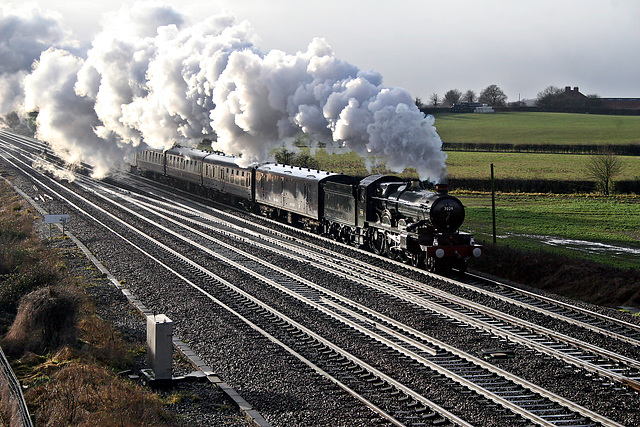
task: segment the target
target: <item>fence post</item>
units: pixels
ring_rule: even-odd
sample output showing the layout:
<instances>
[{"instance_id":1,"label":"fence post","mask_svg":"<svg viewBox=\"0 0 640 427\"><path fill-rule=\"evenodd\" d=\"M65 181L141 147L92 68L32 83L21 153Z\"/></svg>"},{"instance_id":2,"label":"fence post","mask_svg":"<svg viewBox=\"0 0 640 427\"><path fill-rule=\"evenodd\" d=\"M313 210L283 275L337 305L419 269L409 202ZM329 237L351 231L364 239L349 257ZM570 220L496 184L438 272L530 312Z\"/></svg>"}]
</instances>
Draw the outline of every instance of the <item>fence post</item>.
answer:
<instances>
[{"instance_id":1,"label":"fence post","mask_svg":"<svg viewBox=\"0 0 640 427\"><path fill-rule=\"evenodd\" d=\"M496 227L495 204L495 193L494 170L494 165L492 162L491 167L491 181L492 203L492 217L493 239L493 244L496 244Z\"/></svg>"}]
</instances>

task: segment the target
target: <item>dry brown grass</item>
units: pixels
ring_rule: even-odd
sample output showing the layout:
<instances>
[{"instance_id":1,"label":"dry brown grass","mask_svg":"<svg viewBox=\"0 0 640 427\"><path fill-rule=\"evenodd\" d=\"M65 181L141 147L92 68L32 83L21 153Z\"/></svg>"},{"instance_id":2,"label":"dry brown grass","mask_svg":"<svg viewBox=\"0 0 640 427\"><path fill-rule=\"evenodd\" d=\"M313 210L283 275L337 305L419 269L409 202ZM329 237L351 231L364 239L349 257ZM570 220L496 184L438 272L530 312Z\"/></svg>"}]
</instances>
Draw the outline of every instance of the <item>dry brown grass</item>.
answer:
<instances>
[{"instance_id":1,"label":"dry brown grass","mask_svg":"<svg viewBox=\"0 0 640 427\"><path fill-rule=\"evenodd\" d=\"M77 341L76 318L78 314L81 297L77 289L66 286L50 286L31 292L21 299L17 315L8 333L2 342L2 346L9 355L20 356L28 351L40 354L55 350L66 345L74 345Z\"/></svg>"},{"instance_id":2,"label":"dry brown grass","mask_svg":"<svg viewBox=\"0 0 640 427\"><path fill-rule=\"evenodd\" d=\"M34 215L5 182L0 181L0 330L4 332L15 316L20 298L33 290L61 282L60 261L59 256L38 239L33 230Z\"/></svg>"},{"instance_id":3,"label":"dry brown grass","mask_svg":"<svg viewBox=\"0 0 640 427\"><path fill-rule=\"evenodd\" d=\"M121 337L120 333L113 328L112 325L92 313L84 314L78 323L78 331L80 339L87 344L84 349L85 357L104 365L116 368L124 368L132 361L132 348Z\"/></svg>"},{"instance_id":4,"label":"dry brown grass","mask_svg":"<svg viewBox=\"0 0 640 427\"><path fill-rule=\"evenodd\" d=\"M172 417L166 413L159 398L129 381L113 375L104 368L97 366L74 362L56 371L47 383L29 389L25 396L29 406L36 408L33 412L37 425L60 426L162 426L172 424Z\"/></svg>"},{"instance_id":5,"label":"dry brown grass","mask_svg":"<svg viewBox=\"0 0 640 427\"><path fill-rule=\"evenodd\" d=\"M172 419L163 408L159 398L130 381L114 374L112 367L125 368L131 361L131 345L124 342L114 328L95 314L95 309L82 292L83 284L76 278L70 278L65 273L65 267L59 255L50 249L34 235L33 215L6 183L0 181L0 331L12 326L2 341L3 348L14 357L12 361L14 371L22 383L28 387L25 397L37 425L56 426L160 426L172 424ZM7 391L0 388L0 426L11 425L14 410Z\"/></svg>"},{"instance_id":6,"label":"dry brown grass","mask_svg":"<svg viewBox=\"0 0 640 427\"><path fill-rule=\"evenodd\" d=\"M16 400L11 398L8 384L4 384L0 385L0 426L17 427L22 426L22 420L18 404Z\"/></svg>"}]
</instances>

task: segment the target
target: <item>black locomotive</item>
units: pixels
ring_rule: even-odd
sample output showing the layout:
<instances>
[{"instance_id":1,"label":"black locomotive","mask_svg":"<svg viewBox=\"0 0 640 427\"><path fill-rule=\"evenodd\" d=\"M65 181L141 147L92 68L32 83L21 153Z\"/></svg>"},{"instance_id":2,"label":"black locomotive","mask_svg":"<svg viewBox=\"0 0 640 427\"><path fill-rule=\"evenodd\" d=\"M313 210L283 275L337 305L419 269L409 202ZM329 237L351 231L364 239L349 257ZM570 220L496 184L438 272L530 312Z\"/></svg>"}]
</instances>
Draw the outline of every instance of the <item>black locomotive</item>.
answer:
<instances>
[{"instance_id":1,"label":"black locomotive","mask_svg":"<svg viewBox=\"0 0 640 427\"><path fill-rule=\"evenodd\" d=\"M241 205L267 216L280 219L355 246L365 246L377 253L408 262L416 266L424 266L432 271L444 271L454 268L465 271L468 259L482 255L482 247L476 244L472 235L458 230L464 220L465 210L459 199L448 194L446 185L438 185L435 192L427 191L419 181L407 181L397 177L377 174L360 179L342 174L271 163L256 164L246 167L240 166L234 157L192 149L178 147L167 151L147 149L137 153L135 168L140 174L167 182L215 199Z\"/></svg>"}]
</instances>

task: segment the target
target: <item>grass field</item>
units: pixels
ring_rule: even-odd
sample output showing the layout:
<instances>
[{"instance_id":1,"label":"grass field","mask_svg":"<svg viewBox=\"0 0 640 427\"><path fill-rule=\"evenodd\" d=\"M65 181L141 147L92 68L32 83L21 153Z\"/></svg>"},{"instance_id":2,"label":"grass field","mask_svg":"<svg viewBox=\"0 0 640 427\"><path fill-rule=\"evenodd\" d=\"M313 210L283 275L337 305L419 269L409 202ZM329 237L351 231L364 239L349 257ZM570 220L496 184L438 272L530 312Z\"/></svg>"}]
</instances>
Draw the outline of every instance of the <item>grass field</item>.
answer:
<instances>
[{"instance_id":1,"label":"grass field","mask_svg":"<svg viewBox=\"0 0 640 427\"><path fill-rule=\"evenodd\" d=\"M443 141L453 143L502 143L525 144L573 144L596 145L640 143L640 116L624 116L527 112L509 112L490 114L463 114L445 113L436 115L435 126Z\"/></svg>"},{"instance_id":2,"label":"grass field","mask_svg":"<svg viewBox=\"0 0 640 427\"><path fill-rule=\"evenodd\" d=\"M617 267L638 268L640 256L640 196L622 196L610 197L579 195L574 196L517 194L497 194L496 199L496 233L499 238L498 243L518 248L539 249L543 248L557 251L566 254L590 259ZM464 228L472 231L479 238L490 241L492 237L491 196L486 194L458 194L467 208ZM568 239L582 242L566 242ZM587 242L598 243L590 246Z\"/></svg>"},{"instance_id":3,"label":"grass field","mask_svg":"<svg viewBox=\"0 0 640 427\"><path fill-rule=\"evenodd\" d=\"M572 180L587 180L586 169L590 156L586 155L523 153L504 153L451 151L446 153L448 157L446 162L449 177L460 179L490 179L490 164L494 164L495 179L523 179ZM314 155L320 169L343 173L358 176L364 176L369 174L361 157L352 152L341 154L329 154L323 150L319 150ZM640 179L640 157L634 156L618 156L624 168L617 179ZM414 170L406 170L402 177L416 177ZM373 172L387 173L383 166L373 169Z\"/></svg>"},{"instance_id":4,"label":"grass field","mask_svg":"<svg viewBox=\"0 0 640 427\"><path fill-rule=\"evenodd\" d=\"M490 179L490 165L494 163L494 171L496 179L502 178L517 179L536 179L540 178L550 180L587 180L586 169L590 156L586 155L554 154L526 153L459 152L448 152L447 166L450 177L462 179L466 178L473 179ZM619 179L631 179L640 180L640 157L634 156L618 156L623 166Z\"/></svg>"}]
</instances>

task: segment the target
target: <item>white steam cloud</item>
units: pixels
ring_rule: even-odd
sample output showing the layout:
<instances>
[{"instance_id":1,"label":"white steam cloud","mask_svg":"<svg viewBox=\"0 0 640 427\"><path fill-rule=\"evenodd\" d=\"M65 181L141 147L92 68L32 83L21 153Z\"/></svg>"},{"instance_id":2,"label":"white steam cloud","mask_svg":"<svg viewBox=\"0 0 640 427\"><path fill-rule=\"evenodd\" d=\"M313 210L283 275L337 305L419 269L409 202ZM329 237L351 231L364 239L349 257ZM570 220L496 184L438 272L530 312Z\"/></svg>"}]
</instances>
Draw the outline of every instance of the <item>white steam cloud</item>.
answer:
<instances>
[{"instance_id":1,"label":"white steam cloud","mask_svg":"<svg viewBox=\"0 0 640 427\"><path fill-rule=\"evenodd\" d=\"M24 93L23 80L31 71L32 65L43 51L53 46L74 50L74 45L69 39L69 34L61 26L59 22L59 16L49 13L45 14L33 5L27 5L17 8L6 6L0 7L0 114L6 114L13 111L19 111L23 103Z\"/></svg>"},{"instance_id":2,"label":"white steam cloud","mask_svg":"<svg viewBox=\"0 0 640 427\"><path fill-rule=\"evenodd\" d=\"M24 79L25 109L39 109L38 134L69 160L82 160L95 165L97 176L108 173L142 145L168 149L176 143L192 147L205 136L217 134L216 148L231 154L241 154L245 163L267 160L271 149L304 132L334 148L346 148L365 156L381 157L392 171L401 172L408 167L414 167L422 179L441 180L446 174L445 155L441 150L442 143L433 126L433 116L426 117L416 108L412 96L404 89L384 87L380 73L362 70L337 58L324 39L313 39L306 50L292 55L278 50L262 53L254 44L255 37L251 26L226 13L191 25L172 8L143 3L121 11L109 19L85 55L75 55L63 49L48 49L42 53L32 73Z\"/></svg>"}]
</instances>

